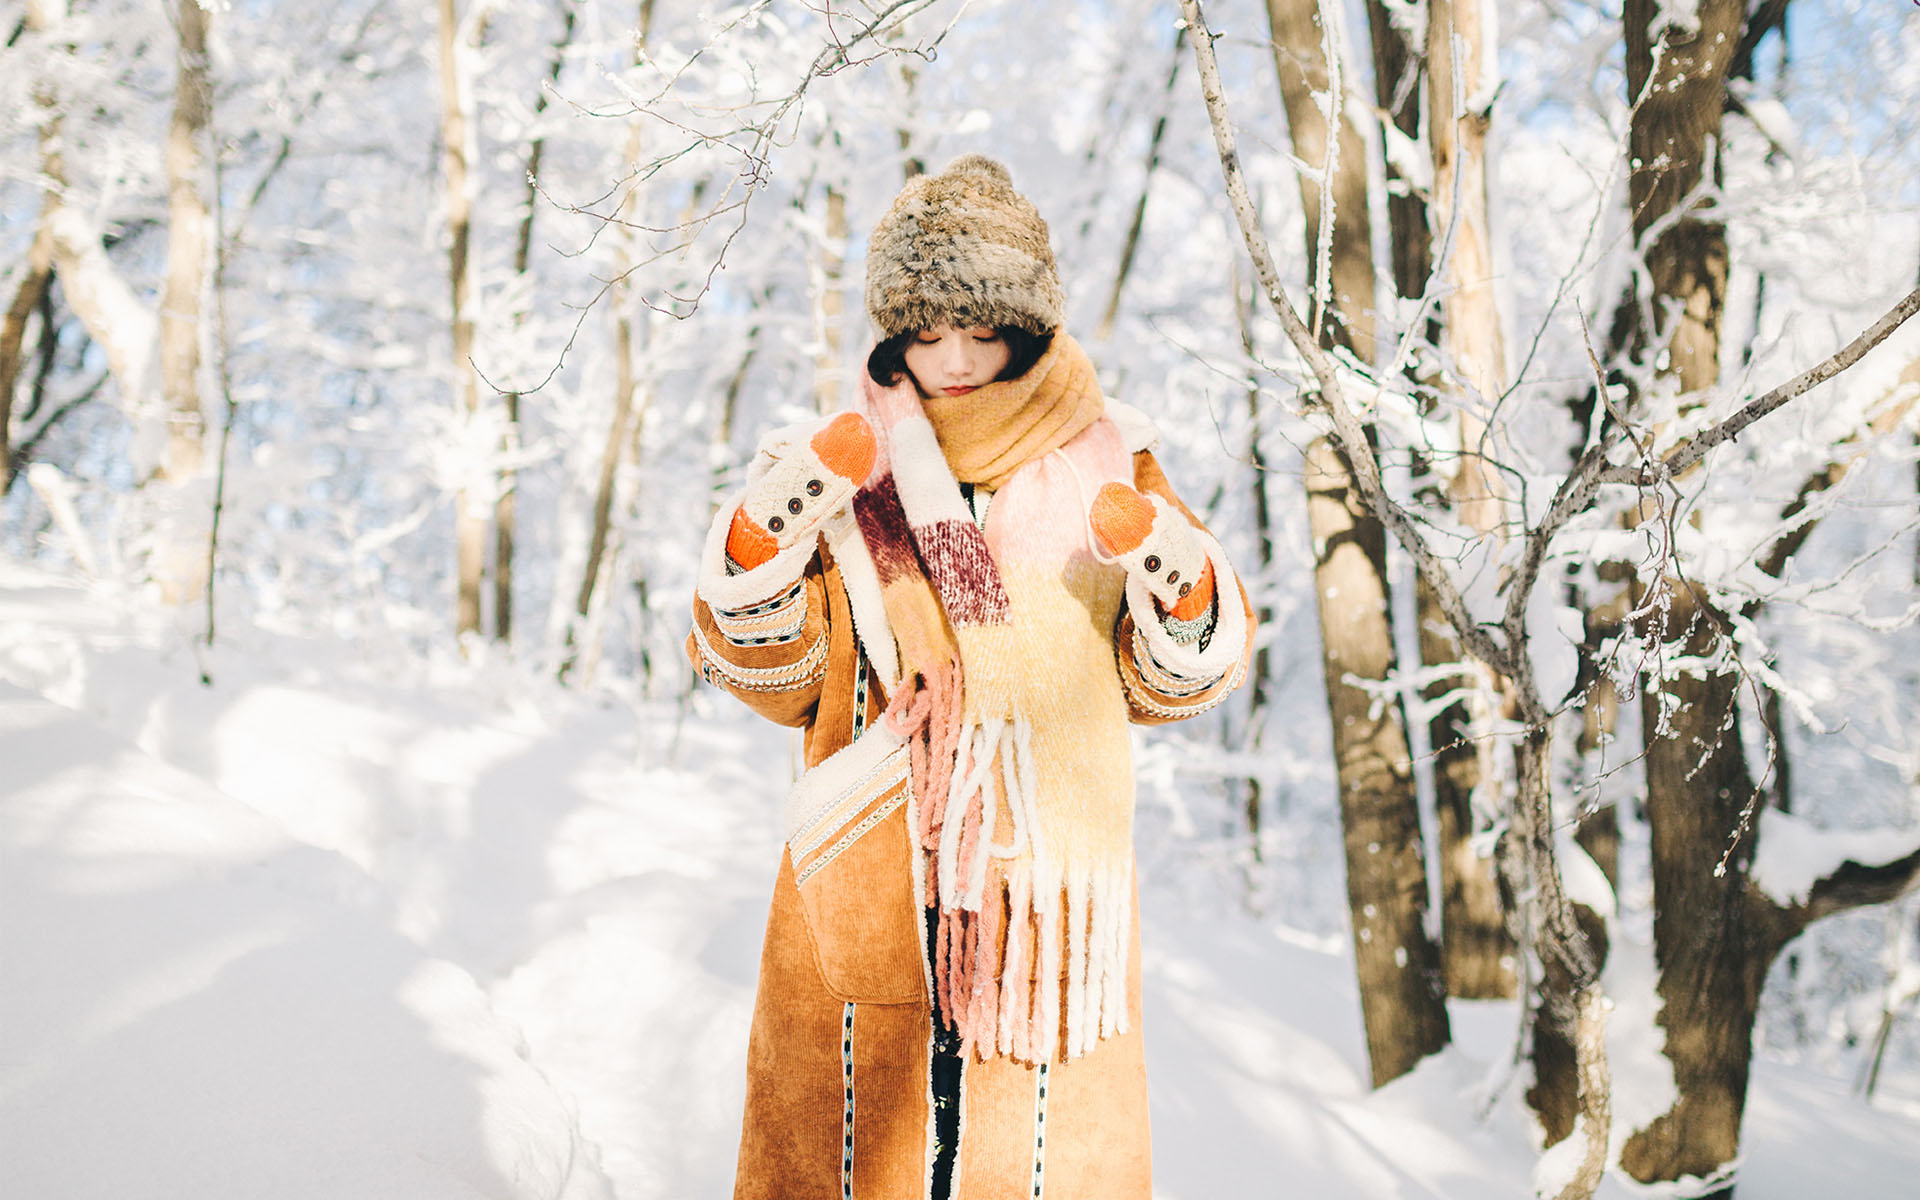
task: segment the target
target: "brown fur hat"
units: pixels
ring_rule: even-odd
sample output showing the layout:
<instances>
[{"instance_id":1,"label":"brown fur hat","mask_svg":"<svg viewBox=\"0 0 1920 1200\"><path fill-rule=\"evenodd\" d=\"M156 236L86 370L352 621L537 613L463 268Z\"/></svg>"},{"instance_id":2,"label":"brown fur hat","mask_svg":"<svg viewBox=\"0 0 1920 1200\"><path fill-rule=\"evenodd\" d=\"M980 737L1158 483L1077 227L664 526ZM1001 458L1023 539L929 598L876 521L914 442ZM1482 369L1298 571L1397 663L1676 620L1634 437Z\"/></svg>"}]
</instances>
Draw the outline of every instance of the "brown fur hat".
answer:
<instances>
[{"instance_id":1,"label":"brown fur hat","mask_svg":"<svg viewBox=\"0 0 1920 1200\"><path fill-rule=\"evenodd\" d=\"M1046 224L1030 201L1016 191L1006 166L983 155L970 154L957 159L938 175L915 177L900 192L872 233L868 250L865 301L871 318L887 338L949 322L963 328L976 326L1017 327L1039 334L1058 328L1063 319L1064 301Z\"/></svg>"}]
</instances>

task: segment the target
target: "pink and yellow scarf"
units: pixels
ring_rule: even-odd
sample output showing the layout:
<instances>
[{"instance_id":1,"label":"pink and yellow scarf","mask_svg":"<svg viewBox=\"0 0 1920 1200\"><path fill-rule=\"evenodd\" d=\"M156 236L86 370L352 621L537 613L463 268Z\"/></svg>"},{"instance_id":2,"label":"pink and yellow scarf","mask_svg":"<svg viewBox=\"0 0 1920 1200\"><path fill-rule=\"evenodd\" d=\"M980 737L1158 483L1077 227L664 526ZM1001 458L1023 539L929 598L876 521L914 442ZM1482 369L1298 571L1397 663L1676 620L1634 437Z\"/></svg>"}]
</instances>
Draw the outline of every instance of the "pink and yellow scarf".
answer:
<instances>
[{"instance_id":1,"label":"pink and yellow scarf","mask_svg":"<svg viewBox=\"0 0 1920 1200\"><path fill-rule=\"evenodd\" d=\"M1131 456L1105 408L1091 362L1064 332L1027 374L960 396L922 400L910 380L886 389L867 381L861 404L880 441L879 462L853 503L898 651L901 676L883 720L908 741L927 904L938 909L932 960L935 1001L968 1050L1037 1062L1085 1054L1102 1037L1127 1030L1127 970L1132 918L1132 784L1127 709L1114 661L1113 634L1125 584L1122 569L1096 561L1088 545L1086 504L1106 481L1132 482ZM983 522L978 526L959 489L961 481L994 491Z\"/></svg>"}]
</instances>

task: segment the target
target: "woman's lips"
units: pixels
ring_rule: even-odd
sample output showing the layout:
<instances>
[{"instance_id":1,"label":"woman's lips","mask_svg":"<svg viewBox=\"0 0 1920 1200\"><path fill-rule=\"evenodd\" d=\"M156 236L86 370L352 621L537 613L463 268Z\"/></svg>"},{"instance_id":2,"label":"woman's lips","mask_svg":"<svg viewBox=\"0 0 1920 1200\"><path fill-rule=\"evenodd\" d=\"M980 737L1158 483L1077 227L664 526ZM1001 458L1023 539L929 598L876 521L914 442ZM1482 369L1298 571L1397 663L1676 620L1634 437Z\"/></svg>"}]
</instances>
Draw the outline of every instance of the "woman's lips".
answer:
<instances>
[{"instance_id":1,"label":"woman's lips","mask_svg":"<svg viewBox=\"0 0 1920 1200\"><path fill-rule=\"evenodd\" d=\"M951 396L960 396L971 392L977 389L977 385L973 386L961 386L949 387L942 389L944 395Z\"/></svg>"}]
</instances>

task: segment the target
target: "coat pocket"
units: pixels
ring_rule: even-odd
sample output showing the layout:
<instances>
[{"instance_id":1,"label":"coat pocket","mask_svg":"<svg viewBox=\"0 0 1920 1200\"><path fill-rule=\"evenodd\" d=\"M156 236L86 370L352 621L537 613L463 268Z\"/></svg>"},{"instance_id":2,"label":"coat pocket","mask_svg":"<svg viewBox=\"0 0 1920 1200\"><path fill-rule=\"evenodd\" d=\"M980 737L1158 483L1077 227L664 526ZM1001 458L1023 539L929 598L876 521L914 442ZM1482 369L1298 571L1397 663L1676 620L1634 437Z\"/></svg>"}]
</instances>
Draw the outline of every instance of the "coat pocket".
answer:
<instances>
[{"instance_id":1,"label":"coat pocket","mask_svg":"<svg viewBox=\"0 0 1920 1200\"><path fill-rule=\"evenodd\" d=\"M915 859L908 824L912 806L908 747L882 726L872 727L858 740L810 770L797 782L786 803L788 851L817 963L826 986L841 1000L863 1003L911 1003L925 998L923 935L915 884Z\"/></svg>"}]
</instances>

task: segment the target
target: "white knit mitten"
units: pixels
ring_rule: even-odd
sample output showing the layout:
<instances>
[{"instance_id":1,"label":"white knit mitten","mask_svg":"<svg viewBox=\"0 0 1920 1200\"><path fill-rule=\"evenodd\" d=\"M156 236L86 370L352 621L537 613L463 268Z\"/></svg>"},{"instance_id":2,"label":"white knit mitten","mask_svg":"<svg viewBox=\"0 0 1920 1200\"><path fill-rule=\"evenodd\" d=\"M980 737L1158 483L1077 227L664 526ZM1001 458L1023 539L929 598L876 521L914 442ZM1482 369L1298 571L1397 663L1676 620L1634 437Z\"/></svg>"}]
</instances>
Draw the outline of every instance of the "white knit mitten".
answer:
<instances>
[{"instance_id":1,"label":"white knit mitten","mask_svg":"<svg viewBox=\"0 0 1920 1200\"><path fill-rule=\"evenodd\" d=\"M823 424L814 433L765 443L749 470L749 482L731 522L725 546L729 571L745 572L764 564L789 547L813 536L828 517L842 508L873 467L878 447L871 427L863 416L848 411Z\"/></svg>"},{"instance_id":2,"label":"white knit mitten","mask_svg":"<svg viewBox=\"0 0 1920 1200\"><path fill-rule=\"evenodd\" d=\"M1123 566L1145 586L1170 637L1181 644L1199 640L1211 630L1216 576L1206 549L1189 519L1158 496L1142 493L1123 483L1111 482L1101 488L1089 510L1088 518L1102 556Z\"/></svg>"}]
</instances>

